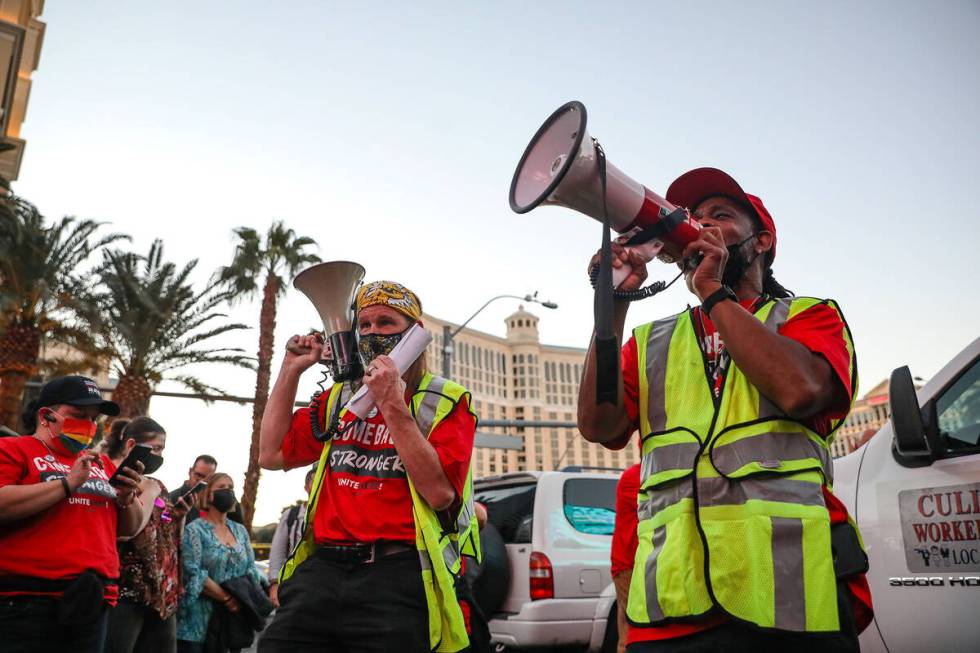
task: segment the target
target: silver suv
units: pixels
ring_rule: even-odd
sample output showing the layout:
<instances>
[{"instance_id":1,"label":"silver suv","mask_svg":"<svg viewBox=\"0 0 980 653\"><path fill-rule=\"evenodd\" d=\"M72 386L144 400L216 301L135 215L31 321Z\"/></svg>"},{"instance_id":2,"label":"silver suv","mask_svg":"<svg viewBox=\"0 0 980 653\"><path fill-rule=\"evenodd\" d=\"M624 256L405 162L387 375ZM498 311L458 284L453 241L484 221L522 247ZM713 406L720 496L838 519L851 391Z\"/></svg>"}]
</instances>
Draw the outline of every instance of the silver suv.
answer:
<instances>
[{"instance_id":1,"label":"silver suv","mask_svg":"<svg viewBox=\"0 0 980 653\"><path fill-rule=\"evenodd\" d=\"M487 506L490 523L499 530L506 548L511 572L510 586L499 612L489 616L489 628L495 644L508 647L579 646L591 651L615 650L615 595L610 576L610 551L615 515L615 502L618 473L588 473L572 467L561 471L505 474L476 480L474 486L475 499ZM606 622L613 624L613 629L606 638Z\"/></svg>"}]
</instances>

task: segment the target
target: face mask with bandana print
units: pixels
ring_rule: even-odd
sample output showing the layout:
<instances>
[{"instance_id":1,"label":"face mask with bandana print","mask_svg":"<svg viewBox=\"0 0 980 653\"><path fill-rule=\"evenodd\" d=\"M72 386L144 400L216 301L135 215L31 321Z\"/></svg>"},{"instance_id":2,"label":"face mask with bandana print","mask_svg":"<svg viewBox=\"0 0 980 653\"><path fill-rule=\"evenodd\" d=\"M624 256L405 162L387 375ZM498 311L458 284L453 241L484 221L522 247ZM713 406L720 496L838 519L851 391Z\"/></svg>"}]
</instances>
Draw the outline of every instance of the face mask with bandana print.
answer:
<instances>
[{"instance_id":1,"label":"face mask with bandana print","mask_svg":"<svg viewBox=\"0 0 980 653\"><path fill-rule=\"evenodd\" d=\"M95 422L89 420L66 417L62 417L63 422L60 434L56 435L56 442L62 450L72 455L78 454L91 445L97 430L97 426ZM61 416L53 411L48 410L45 417L49 427L53 422L46 416Z\"/></svg>"},{"instance_id":2,"label":"face mask with bandana print","mask_svg":"<svg viewBox=\"0 0 980 653\"><path fill-rule=\"evenodd\" d=\"M367 334L359 336L358 347L359 353L365 370L377 356L384 355L389 355L394 348L401 340L405 332L393 334Z\"/></svg>"}]
</instances>

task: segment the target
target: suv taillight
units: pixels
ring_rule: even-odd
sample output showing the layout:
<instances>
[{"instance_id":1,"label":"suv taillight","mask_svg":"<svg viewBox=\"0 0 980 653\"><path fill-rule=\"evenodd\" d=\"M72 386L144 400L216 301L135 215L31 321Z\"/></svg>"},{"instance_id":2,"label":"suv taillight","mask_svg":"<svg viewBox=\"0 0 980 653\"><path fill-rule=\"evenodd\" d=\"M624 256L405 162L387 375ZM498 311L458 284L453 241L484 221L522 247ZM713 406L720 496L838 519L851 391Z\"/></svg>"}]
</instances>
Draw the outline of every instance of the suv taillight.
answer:
<instances>
[{"instance_id":1,"label":"suv taillight","mask_svg":"<svg viewBox=\"0 0 980 653\"><path fill-rule=\"evenodd\" d=\"M554 588L553 569L550 561L547 556L543 553L535 551L531 553L529 560L530 597L532 600L549 599L554 598Z\"/></svg>"}]
</instances>

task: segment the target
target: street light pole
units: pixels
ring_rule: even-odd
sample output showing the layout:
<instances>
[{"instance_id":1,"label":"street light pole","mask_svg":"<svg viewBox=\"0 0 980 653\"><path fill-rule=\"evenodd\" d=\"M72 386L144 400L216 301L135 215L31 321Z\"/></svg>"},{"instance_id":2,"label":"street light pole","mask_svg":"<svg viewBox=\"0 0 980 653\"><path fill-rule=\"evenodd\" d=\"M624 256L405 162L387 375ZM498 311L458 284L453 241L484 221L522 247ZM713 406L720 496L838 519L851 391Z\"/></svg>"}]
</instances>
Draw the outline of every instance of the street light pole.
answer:
<instances>
[{"instance_id":1,"label":"street light pole","mask_svg":"<svg viewBox=\"0 0 980 653\"><path fill-rule=\"evenodd\" d=\"M449 325L443 325L443 331L442 352L443 356L442 363L442 374L443 378L450 378L451 372L451 365L453 350L453 346L452 342L455 336L461 331L481 312L491 303L499 299L506 298L510 298L539 304L546 308L553 309L557 309L559 305L550 301L542 301L537 298L537 290L533 295L529 294L522 296L504 294L493 297L487 301L456 329L452 330Z\"/></svg>"}]
</instances>

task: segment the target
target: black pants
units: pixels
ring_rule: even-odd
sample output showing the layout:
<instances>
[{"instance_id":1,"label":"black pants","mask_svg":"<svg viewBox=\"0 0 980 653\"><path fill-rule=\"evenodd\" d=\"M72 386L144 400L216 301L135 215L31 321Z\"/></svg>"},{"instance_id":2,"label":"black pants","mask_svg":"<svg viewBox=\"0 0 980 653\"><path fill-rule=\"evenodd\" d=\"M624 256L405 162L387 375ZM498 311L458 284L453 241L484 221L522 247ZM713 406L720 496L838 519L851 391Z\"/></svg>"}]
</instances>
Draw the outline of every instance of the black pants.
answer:
<instances>
[{"instance_id":1,"label":"black pants","mask_svg":"<svg viewBox=\"0 0 980 653\"><path fill-rule=\"evenodd\" d=\"M163 621L155 610L131 601L120 599L118 605L109 612L108 623L108 630L105 653L176 653L176 615Z\"/></svg>"},{"instance_id":2,"label":"black pants","mask_svg":"<svg viewBox=\"0 0 980 653\"><path fill-rule=\"evenodd\" d=\"M64 626L59 624L57 618L59 599L45 597L5 597L0 600L0 653L46 653L50 651L70 651L80 653L102 653L106 632L106 608L101 611L99 617L91 622L75 626Z\"/></svg>"},{"instance_id":3,"label":"black pants","mask_svg":"<svg viewBox=\"0 0 980 653\"><path fill-rule=\"evenodd\" d=\"M406 551L380 558L371 564L349 564L330 561L315 555L306 560L280 588L280 606L272 622L260 636L258 651L262 653L306 653L321 652L378 653L391 651L400 653L429 652L428 614L417 551Z\"/></svg>"},{"instance_id":4,"label":"black pants","mask_svg":"<svg viewBox=\"0 0 980 653\"><path fill-rule=\"evenodd\" d=\"M764 631L743 624L732 622L688 636L657 641L633 643L627 647L627 653L717 653L721 651L728 653L766 653L770 651L797 653L856 653L860 652L850 593L842 582L838 581L838 608L841 630L833 633L800 633Z\"/></svg>"}]
</instances>

